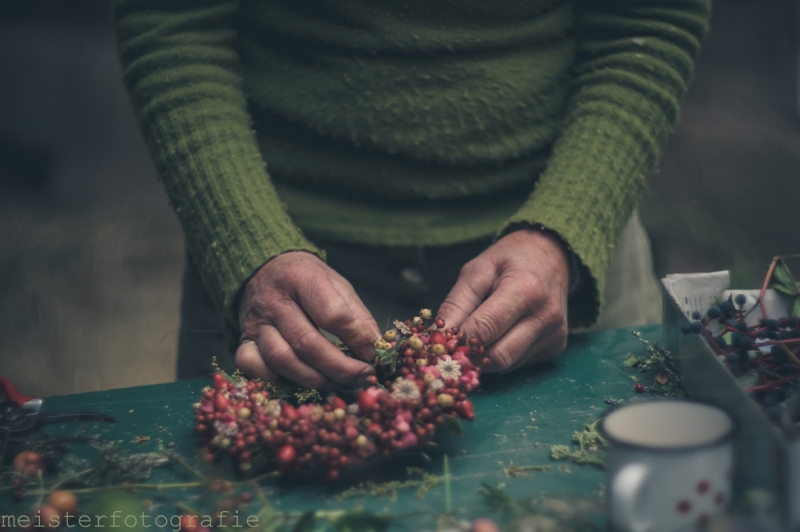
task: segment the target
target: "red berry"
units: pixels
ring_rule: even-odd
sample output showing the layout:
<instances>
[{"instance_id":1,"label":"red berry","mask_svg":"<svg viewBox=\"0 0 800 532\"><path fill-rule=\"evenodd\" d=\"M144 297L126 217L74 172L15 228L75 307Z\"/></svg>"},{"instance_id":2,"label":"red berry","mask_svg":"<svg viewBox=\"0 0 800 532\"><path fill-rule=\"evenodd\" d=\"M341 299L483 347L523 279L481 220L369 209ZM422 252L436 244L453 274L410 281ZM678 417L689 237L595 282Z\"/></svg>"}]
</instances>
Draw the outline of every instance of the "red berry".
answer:
<instances>
[{"instance_id":1,"label":"red berry","mask_svg":"<svg viewBox=\"0 0 800 532\"><path fill-rule=\"evenodd\" d=\"M212 378L213 379L214 387L218 390L222 390L227 388L229 383L221 373L215 373Z\"/></svg>"},{"instance_id":2,"label":"red berry","mask_svg":"<svg viewBox=\"0 0 800 532\"><path fill-rule=\"evenodd\" d=\"M230 405L230 400L221 393L223 392L219 392L214 396L215 408L216 412L226 412Z\"/></svg>"},{"instance_id":3,"label":"red berry","mask_svg":"<svg viewBox=\"0 0 800 532\"><path fill-rule=\"evenodd\" d=\"M634 387L635 393L643 393L644 391L644 386L640 383L636 383Z\"/></svg>"},{"instance_id":4,"label":"red berry","mask_svg":"<svg viewBox=\"0 0 800 532\"><path fill-rule=\"evenodd\" d=\"M180 525L180 530L184 532L196 532L198 527L198 516L195 515L185 514L181 516Z\"/></svg>"},{"instance_id":5,"label":"red berry","mask_svg":"<svg viewBox=\"0 0 800 532\"><path fill-rule=\"evenodd\" d=\"M468 422L474 420L474 407L469 399L464 399L461 404L461 411L464 417Z\"/></svg>"},{"instance_id":6,"label":"red berry","mask_svg":"<svg viewBox=\"0 0 800 532\"><path fill-rule=\"evenodd\" d=\"M465 356L469 356L470 348L469 346L458 346L455 350L455 354L461 354Z\"/></svg>"},{"instance_id":7,"label":"red berry","mask_svg":"<svg viewBox=\"0 0 800 532\"><path fill-rule=\"evenodd\" d=\"M58 528L60 520L60 515L58 510L49 504L44 503L38 508L32 520L34 528L49 528L53 529Z\"/></svg>"},{"instance_id":8,"label":"red berry","mask_svg":"<svg viewBox=\"0 0 800 532\"><path fill-rule=\"evenodd\" d=\"M477 338L475 337L470 337L468 341L468 344L471 346L477 346L478 344L479 343Z\"/></svg>"},{"instance_id":9,"label":"red berry","mask_svg":"<svg viewBox=\"0 0 800 532\"><path fill-rule=\"evenodd\" d=\"M377 403L376 397L370 394L363 390L358 392L357 401L359 407L359 411L363 414L370 414L374 410Z\"/></svg>"},{"instance_id":10,"label":"red berry","mask_svg":"<svg viewBox=\"0 0 800 532\"><path fill-rule=\"evenodd\" d=\"M444 328L446 324L444 319L440 317L437 317L434 322L436 326L438 329L442 329Z\"/></svg>"},{"instance_id":11,"label":"red berry","mask_svg":"<svg viewBox=\"0 0 800 532\"><path fill-rule=\"evenodd\" d=\"M21 474L27 476L35 476L40 471L44 472L45 462L43 455L33 450L26 450L18 454L15 458L12 464L12 469Z\"/></svg>"},{"instance_id":12,"label":"red berry","mask_svg":"<svg viewBox=\"0 0 800 532\"><path fill-rule=\"evenodd\" d=\"M289 445L284 445L280 450L278 454L278 458L282 465L287 467L293 465L296 460L297 456L296 450L293 446Z\"/></svg>"},{"instance_id":13,"label":"red berry","mask_svg":"<svg viewBox=\"0 0 800 532\"><path fill-rule=\"evenodd\" d=\"M67 513L75 513L77 506L77 498L72 491L64 490L58 490L53 492L52 492L47 501L49 505L56 509L61 516Z\"/></svg>"},{"instance_id":14,"label":"red berry","mask_svg":"<svg viewBox=\"0 0 800 532\"><path fill-rule=\"evenodd\" d=\"M447 341L446 337L443 333L439 331L434 331L430 336L430 343L433 344L440 344L445 345Z\"/></svg>"}]
</instances>

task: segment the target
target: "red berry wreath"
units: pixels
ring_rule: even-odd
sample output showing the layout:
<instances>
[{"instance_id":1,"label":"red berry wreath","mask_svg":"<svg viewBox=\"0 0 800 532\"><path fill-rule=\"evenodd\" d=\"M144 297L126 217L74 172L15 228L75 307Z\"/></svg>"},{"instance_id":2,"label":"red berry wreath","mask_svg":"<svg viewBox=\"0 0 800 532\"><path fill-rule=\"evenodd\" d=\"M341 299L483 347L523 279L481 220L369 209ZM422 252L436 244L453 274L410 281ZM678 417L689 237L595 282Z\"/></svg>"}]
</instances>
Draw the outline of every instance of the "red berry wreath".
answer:
<instances>
[{"instance_id":1,"label":"red berry wreath","mask_svg":"<svg viewBox=\"0 0 800 532\"><path fill-rule=\"evenodd\" d=\"M265 457L282 473L318 468L326 471L329 479L336 480L341 469L360 464L376 454L388 456L394 452L417 447L429 441L436 430L452 416L470 421L474 419L473 405L466 395L479 385L480 368L470 359L482 357L484 350L473 337L465 346L458 327L446 329L444 320L438 317L429 327L430 311L424 308L419 317L404 322L394 321L395 328L388 330L375 344L377 354L374 363L378 377L370 377L370 386L357 391L355 403L349 404L339 396L331 394L323 404L309 403L296 406L278 398L272 398L264 382L231 377L219 371L213 375L214 386L205 389L200 403L196 404L196 431L201 434L207 450L206 459L213 460L215 455L225 451L238 461L241 471L251 470L256 457ZM481 358L480 365L488 366L488 358Z\"/></svg>"}]
</instances>

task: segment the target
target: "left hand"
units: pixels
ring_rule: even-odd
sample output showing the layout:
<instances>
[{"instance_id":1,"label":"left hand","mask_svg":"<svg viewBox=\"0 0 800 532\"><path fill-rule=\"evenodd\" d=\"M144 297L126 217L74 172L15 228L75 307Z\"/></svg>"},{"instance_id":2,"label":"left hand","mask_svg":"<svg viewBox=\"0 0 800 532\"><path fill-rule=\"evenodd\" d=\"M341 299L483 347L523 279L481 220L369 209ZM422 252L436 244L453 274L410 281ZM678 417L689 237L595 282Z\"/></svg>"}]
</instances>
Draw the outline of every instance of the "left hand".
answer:
<instances>
[{"instance_id":1,"label":"left hand","mask_svg":"<svg viewBox=\"0 0 800 532\"><path fill-rule=\"evenodd\" d=\"M469 337L475 337L486 348L485 355L492 361L489 370L505 372L533 363L554 358L565 349L567 337L567 304L569 285L569 257L562 243L554 236L542 231L531 229L520 229L503 237L463 267L457 281L439 310L438 315L445 319L448 327L457 326Z\"/></svg>"}]
</instances>

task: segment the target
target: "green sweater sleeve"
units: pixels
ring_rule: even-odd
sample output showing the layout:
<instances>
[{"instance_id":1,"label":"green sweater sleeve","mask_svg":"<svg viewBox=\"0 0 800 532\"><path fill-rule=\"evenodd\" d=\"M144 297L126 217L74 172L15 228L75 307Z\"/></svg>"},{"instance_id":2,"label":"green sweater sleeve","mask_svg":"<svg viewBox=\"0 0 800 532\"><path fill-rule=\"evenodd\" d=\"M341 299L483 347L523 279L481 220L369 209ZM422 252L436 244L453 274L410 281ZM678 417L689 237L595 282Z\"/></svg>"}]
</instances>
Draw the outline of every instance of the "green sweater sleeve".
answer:
<instances>
[{"instance_id":1,"label":"green sweater sleeve","mask_svg":"<svg viewBox=\"0 0 800 532\"><path fill-rule=\"evenodd\" d=\"M678 115L679 106L693 72L693 62L707 29L710 15L710 0L587 0L578 6L578 50L573 86L561 132L555 142L552 155L531 196L500 231L502 235L522 226L542 226L557 233L581 261L585 278L581 289L573 296L569 319L572 326L590 325L597 317L602 301L605 277L616 243L650 176L654 171L663 146Z\"/></svg>"},{"instance_id":2,"label":"green sweater sleeve","mask_svg":"<svg viewBox=\"0 0 800 532\"><path fill-rule=\"evenodd\" d=\"M188 250L214 303L228 325L230 335L238 331L236 300L243 285L261 265L284 251L300 250L322 255L291 222L271 183L253 133L244 95L240 87L241 77L239 58L233 46L237 34L233 25L239 2L213 0L117 0L114 12L125 86L129 90L142 131L170 200L183 228Z\"/></svg>"}]
</instances>

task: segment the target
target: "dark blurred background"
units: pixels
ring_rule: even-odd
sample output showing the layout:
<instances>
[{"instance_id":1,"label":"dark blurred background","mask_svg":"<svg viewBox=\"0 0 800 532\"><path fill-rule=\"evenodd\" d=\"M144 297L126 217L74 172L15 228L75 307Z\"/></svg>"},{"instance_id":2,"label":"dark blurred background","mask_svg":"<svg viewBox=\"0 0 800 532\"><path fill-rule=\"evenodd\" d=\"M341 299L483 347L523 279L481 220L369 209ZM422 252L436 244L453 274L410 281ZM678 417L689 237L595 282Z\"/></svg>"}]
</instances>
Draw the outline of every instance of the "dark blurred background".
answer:
<instances>
[{"instance_id":1,"label":"dark blurred background","mask_svg":"<svg viewBox=\"0 0 800 532\"><path fill-rule=\"evenodd\" d=\"M32 0L0 3L0 281L0 372L29 394L48 395L161 382L173 379L183 250L182 237L140 135L121 81L107 0ZM657 274L731 269L734 287L756 287L773 255L800 252L800 135L797 88L798 65L796 12L791 1L720 0L715 3L711 32L698 61L695 80L685 102L681 117L640 209L652 240Z\"/></svg>"}]
</instances>

